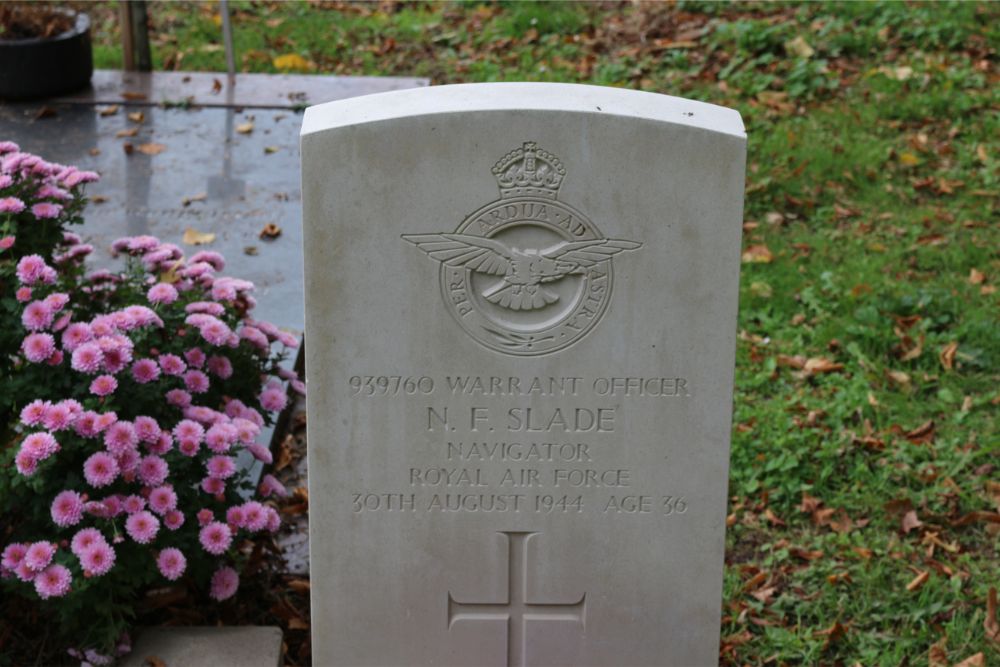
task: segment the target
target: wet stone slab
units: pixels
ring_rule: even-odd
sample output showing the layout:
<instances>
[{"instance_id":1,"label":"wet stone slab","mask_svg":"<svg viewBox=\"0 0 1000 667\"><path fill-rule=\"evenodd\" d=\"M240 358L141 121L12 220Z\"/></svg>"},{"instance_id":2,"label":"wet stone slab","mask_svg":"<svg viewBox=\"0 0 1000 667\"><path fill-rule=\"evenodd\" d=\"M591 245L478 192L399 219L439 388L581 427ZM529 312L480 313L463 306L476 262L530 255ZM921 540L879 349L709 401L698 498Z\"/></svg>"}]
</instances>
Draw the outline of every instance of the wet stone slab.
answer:
<instances>
[{"instance_id":1,"label":"wet stone slab","mask_svg":"<svg viewBox=\"0 0 1000 667\"><path fill-rule=\"evenodd\" d=\"M198 92L212 76L225 80L224 74L162 73L133 81L135 74L96 72L94 92L77 96L82 103L45 102L29 104L0 104L0 138L16 141L23 149L51 160L99 172L103 178L87 190L93 201L85 213L85 224L78 232L96 247L91 266L115 266L108 250L112 240L125 235L150 234L183 247L188 256L200 248L181 243L186 228L215 235L214 241L201 247L221 252L228 259L225 273L256 283L257 317L298 333L304 329L301 219L298 137L302 114L289 107L294 102L275 91L293 90L310 100L330 99L425 85L427 80L361 77L304 77L240 75L233 87L241 93L232 99L247 107L224 106L228 85L216 99L223 106L190 108L150 106L149 101L177 98L187 75L191 92L207 99L211 93ZM274 240L262 240L259 233L268 225L276 225L282 232ZM145 99L126 101L113 91L134 92L141 89ZM91 99L111 102L115 105L87 103ZM248 108L255 103L275 108Z\"/></svg>"}]
</instances>

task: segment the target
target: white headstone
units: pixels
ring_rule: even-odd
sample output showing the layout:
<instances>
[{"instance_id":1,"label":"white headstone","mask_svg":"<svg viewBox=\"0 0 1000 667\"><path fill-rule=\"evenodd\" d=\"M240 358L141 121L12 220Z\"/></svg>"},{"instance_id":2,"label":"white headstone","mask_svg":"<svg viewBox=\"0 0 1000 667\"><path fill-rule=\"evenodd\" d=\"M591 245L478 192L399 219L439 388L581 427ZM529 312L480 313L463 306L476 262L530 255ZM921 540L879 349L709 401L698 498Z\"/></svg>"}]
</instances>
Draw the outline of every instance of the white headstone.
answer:
<instances>
[{"instance_id":1,"label":"white headstone","mask_svg":"<svg viewBox=\"0 0 1000 667\"><path fill-rule=\"evenodd\" d=\"M302 132L307 349L313 661L320 665L709 665L718 657L746 133L737 111L657 94L578 85L509 83L448 86L355 98L307 109Z\"/></svg>"}]
</instances>

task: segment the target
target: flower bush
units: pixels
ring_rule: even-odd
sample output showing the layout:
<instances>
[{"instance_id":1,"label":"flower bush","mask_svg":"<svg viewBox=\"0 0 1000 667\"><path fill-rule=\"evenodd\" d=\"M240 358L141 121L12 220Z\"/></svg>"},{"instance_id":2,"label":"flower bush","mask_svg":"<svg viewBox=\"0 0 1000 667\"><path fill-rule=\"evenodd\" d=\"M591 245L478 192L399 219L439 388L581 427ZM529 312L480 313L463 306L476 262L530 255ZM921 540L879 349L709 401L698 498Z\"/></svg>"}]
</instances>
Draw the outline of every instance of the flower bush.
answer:
<instances>
[{"instance_id":1,"label":"flower bush","mask_svg":"<svg viewBox=\"0 0 1000 667\"><path fill-rule=\"evenodd\" d=\"M226 261L216 252L202 251L185 260L180 247L146 236L119 239L112 248L127 257L124 271L87 271L83 261L93 249L67 228L82 221L85 184L97 179L97 174L47 162L6 141L0 144L0 356L4 380L0 396L0 511L0 588L36 600L91 664L110 659L126 629L136 601L146 588L181 582L205 588L209 597L218 602L235 595L248 541L257 533L279 529L279 514L266 498L286 493L282 484L267 474L256 490L248 478L249 461L271 462L270 450L257 438L287 402L285 380L302 393L302 382L278 365L298 340L270 324L253 319L252 283L221 275Z\"/></svg>"}]
</instances>

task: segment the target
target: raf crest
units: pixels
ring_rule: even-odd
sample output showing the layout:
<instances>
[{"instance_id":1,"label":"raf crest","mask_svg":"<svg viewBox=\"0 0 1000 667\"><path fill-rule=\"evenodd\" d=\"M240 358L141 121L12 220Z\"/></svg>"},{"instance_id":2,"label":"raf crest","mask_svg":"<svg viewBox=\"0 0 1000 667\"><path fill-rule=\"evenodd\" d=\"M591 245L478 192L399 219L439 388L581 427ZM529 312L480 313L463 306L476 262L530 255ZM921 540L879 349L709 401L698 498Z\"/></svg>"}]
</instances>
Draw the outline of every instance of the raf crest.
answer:
<instances>
[{"instance_id":1,"label":"raf crest","mask_svg":"<svg viewBox=\"0 0 1000 667\"><path fill-rule=\"evenodd\" d=\"M638 249L642 244L635 241L605 237L583 214L556 199L567 171L558 158L528 141L499 160L492 169L500 188L500 199L487 205L466 218L454 233L409 234L401 236L441 264L440 282L445 304L458 323L478 342L491 349L513 355L541 355L562 349L583 338L603 316L611 296L613 256Z\"/></svg>"}]
</instances>

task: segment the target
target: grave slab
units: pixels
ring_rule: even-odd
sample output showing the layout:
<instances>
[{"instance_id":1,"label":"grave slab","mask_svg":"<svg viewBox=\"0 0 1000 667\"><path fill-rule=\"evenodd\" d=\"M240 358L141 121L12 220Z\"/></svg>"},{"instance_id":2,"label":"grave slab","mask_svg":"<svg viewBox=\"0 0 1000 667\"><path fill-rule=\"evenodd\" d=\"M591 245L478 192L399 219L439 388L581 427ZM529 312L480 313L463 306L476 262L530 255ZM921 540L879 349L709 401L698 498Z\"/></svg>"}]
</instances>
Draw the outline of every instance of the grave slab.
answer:
<instances>
[{"instance_id":1,"label":"grave slab","mask_svg":"<svg viewBox=\"0 0 1000 667\"><path fill-rule=\"evenodd\" d=\"M163 665L167 667L279 667L281 658L282 633L280 628L267 626L247 627L174 627L148 628L140 631L132 651L121 663L121 667L146 667L150 664ZM149 662L150 657L158 659L162 662Z\"/></svg>"},{"instance_id":2,"label":"grave slab","mask_svg":"<svg viewBox=\"0 0 1000 667\"><path fill-rule=\"evenodd\" d=\"M718 656L746 138L742 121L734 110L656 94L579 85L510 83L447 86L369 96L309 108L302 126L308 401L312 657L321 665L714 665Z\"/></svg>"}]
</instances>

